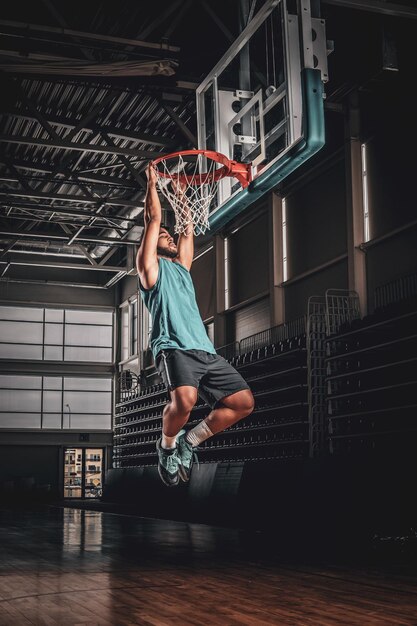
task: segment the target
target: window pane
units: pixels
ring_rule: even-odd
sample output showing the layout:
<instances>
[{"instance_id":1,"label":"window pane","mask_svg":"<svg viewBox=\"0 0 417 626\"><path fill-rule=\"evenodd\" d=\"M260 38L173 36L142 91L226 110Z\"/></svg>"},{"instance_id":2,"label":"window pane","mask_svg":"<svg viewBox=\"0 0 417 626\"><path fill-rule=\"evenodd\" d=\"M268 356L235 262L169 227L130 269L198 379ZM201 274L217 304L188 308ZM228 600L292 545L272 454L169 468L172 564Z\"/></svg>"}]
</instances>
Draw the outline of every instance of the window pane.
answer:
<instances>
[{"instance_id":1,"label":"window pane","mask_svg":"<svg viewBox=\"0 0 417 626\"><path fill-rule=\"evenodd\" d=\"M66 391L64 394L64 408L68 403L71 413L111 413L111 393L106 393L71 391Z\"/></svg>"},{"instance_id":2,"label":"window pane","mask_svg":"<svg viewBox=\"0 0 417 626\"><path fill-rule=\"evenodd\" d=\"M7 389L7 388L16 389L41 389L41 385L42 381L40 376L32 376L10 375L0 375L0 388Z\"/></svg>"},{"instance_id":3,"label":"window pane","mask_svg":"<svg viewBox=\"0 0 417 626\"><path fill-rule=\"evenodd\" d=\"M61 412L62 408L62 391L44 391L43 398L43 411L48 412Z\"/></svg>"},{"instance_id":4,"label":"window pane","mask_svg":"<svg viewBox=\"0 0 417 626\"><path fill-rule=\"evenodd\" d=\"M87 449L85 452L85 493L86 497L98 497L98 491L102 486L102 475L103 449Z\"/></svg>"},{"instance_id":5,"label":"window pane","mask_svg":"<svg viewBox=\"0 0 417 626\"><path fill-rule=\"evenodd\" d=\"M65 347L65 352L64 361L82 361L99 362L112 363L112 348L93 348L71 347Z\"/></svg>"},{"instance_id":6,"label":"window pane","mask_svg":"<svg viewBox=\"0 0 417 626\"><path fill-rule=\"evenodd\" d=\"M46 428L61 429L62 418L60 413L54 414L45 414L44 412L42 422L42 428Z\"/></svg>"},{"instance_id":7,"label":"window pane","mask_svg":"<svg viewBox=\"0 0 417 626\"><path fill-rule=\"evenodd\" d=\"M66 391L81 391L85 390L90 391L111 391L112 387L112 378L91 378L83 377L85 378L75 377L65 377L64 382L64 387Z\"/></svg>"},{"instance_id":8,"label":"window pane","mask_svg":"<svg viewBox=\"0 0 417 626\"><path fill-rule=\"evenodd\" d=\"M106 326L78 325L74 325L66 324L65 329L65 345L86 346L95 346L110 347L112 342L112 327Z\"/></svg>"},{"instance_id":9,"label":"window pane","mask_svg":"<svg viewBox=\"0 0 417 626\"><path fill-rule=\"evenodd\" d=\"M122 361L127 359L129 355L129 347L128 343L129 339L129 309L127 306L122 309L121 322L121 357Z\"/></svg>"},{"instance_id":10,"label":"window pane","mask_svg":"<svg viewBox=\"0 0 417 626\"><path fill-rule=\"evenodd\" d=\"M33 321L43 321L43 309L39 308L25 307L10 307L0 306L0 319L14 320Z\"/></svg>"},{"instance_id":11,"label":"window pane","mask_svg":"<svg viewBox=\"0 0 417 626\"><path fill-rule=\"evenodd\" d=\"M80 429L84 430L87 429L92 430L96 429L111 430L111 415L78 414L76 415L72 415L71 420L71 429Z\"/></svg>"},{"instance_id":12,"label":"window pane","mask_svg":"<svg viewBox=\"0 0 417 626\"><path fill-rule=\"evenodd\" d=\"M0 406L2 411L33 412L41 411L41 391L37 390L18 390L20 391L0 389Z\"/></svg>"},{"instance_id":13,"label":"window pane","mask_svg":"<svg viewBox=\"0 0 417 626\"><path fill-rule=\"evenodd\" d=\"M15 429L20 428L28 428L39 429L40 427L41 419L40 414L16 413L11 414L5 413L0 413L0 428L11 428Z\"/></svg>"},{"instance_id":14,"label":"window pane","mask_svg":"<svg viewBox=\"0 0 417 626\"><path fill-rule=\"evenodd\" d=\"M130 355L135 355L138 351L137 338L138 332L138 304L136 299L131 304L131 346Z\"/></svg>"},{"instance_id":15,"label":"window pane","mask_svg":"<svg viewBox=\"0 0 417 626\"><path fill-rule=\"evenodd\" d=\"M121 369L127 369L135 371L139 371L139 358L137 357L135 358L129 359L129 361L121 367L123 368Z\"/></svg>"},{"instance_id":16,"label":"window pane","mask_svg":"<svg viewBox=\"0 0 417 626\"><path fill-rule=\"evenodd\" d=\"M62 378L60 377L55 376L53 377L44 377L44 389L48 389L53 390L58 389L62 389Z\"/></svg>"},{"instance_id":17,"label":"window pane","mask_svg":"<svg viewBox=\"0 0 417 626\"><path fill-rule=\"evenodd\" d=\"M82 493L82 449L72 448L66 448L65 451L64 480L64 497L81 497Z\"/></svg>"},{"instance_id":18,"label":"window pane","mask_svg":"<svg viewBox=\"0 0 417 626\"><path fill-rule=\"evenodd\" d=\"M43 324L41 323L2 321L0 324L0 342L6 342L42 344L43 340Z\"/></svg>"},{"instance_id":19,"label":"window pane","mask_svg":"<svg viewBox=\"0 0 417 626\"><path fill-rule=\"evenodd\" d=\"M27 359L42 360L42 346L28 345L4 344L0 344L0 358L19 359Z\"/></svg>"},{"instance_id":20,"label":"window pane","mask_svg":"<svg viewBox=\"0 0 417 626\"><path fill-rule=\"evenodd\" d=\"M67 323L76 323L80 324L84 323L89 324L95 324L112 325L112 311L95 311L73 310L66 310L65 315L65 319Z\"/></svg>"},{"instance_id":21,"label":"window pane","mask_svg":"<svg viewBox=\"0 0 417 626\"><path fill-rule=\"evenodd\" d=\"M45 321L48 322L63 322L63 317L64 312L63 309L46 309L45 312Z\"/></svg>"},{"instance_id":22,"label":"window pane","mask_svg":"<svg viewBox=\"0 0 417 626\"><path fill-rule=\"evenodd\" d=\"M214 341L214 323L212 322L205 325L207 334L209 338L213 343Z\"/></svg>"},{"instance_id":23,"label":"window pane","mask_svg":"<svg viewBox=\"0 0 417 626\"><path fill-rule=\"evenodd\" d=\"M62 361L63 359L63 349L62 347L54 346L45 346L44 349L44 360L49 360Z\"/></svg>"},{"instance_id":24,"label":"window pane","mask_svg":"<svg viewBox=\"0 0 417 626\"><path fill-rule=\"evenodd\" d=\"M69 405L65 405L63 410L62 419L62 428L64 429L68 429L72 428L72 413L71 408Z\"/></svg>"},{"instance_id":25,"label":"window pane","mask_svg":"<svg viewBox=\"0 0 417 626\"><path fill-rule=\"evenodd\" d=\"M45 344L52 344L63 345L63 324L56 324L46 323L45 326Z\"/></svg>"}]
</instances>

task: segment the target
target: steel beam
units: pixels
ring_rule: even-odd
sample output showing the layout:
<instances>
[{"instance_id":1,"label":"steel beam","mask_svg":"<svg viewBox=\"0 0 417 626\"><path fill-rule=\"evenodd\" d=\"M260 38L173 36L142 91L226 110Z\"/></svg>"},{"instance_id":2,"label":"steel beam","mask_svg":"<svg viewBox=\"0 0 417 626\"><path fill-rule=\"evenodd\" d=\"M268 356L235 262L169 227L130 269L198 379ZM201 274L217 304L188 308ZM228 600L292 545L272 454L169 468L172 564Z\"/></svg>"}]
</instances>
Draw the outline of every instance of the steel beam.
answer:
<instances>
[{"instance_id":1,"label":"steel beam","mask_svg":"<svg viewBox=\"0 0 417 626\"><path fill-rule=\"evenodd\" d=\"M204 0L200 0L201 4L215 23L224 35L228 42L233 42L236 38L227 28L218 16L213 10L210 6L209 3Z\"/></svg>"},{"instance_id":2,"label":"steel beam","mask_svg":"<svg viewBox=\"0 0 417 626\"><path fill-rule=\"evenodd\" d=\"M185 0L179 8L175 15L170 21L169 25L167 29L164 33L163 39L169 40L175 30L179 24L183 19L185 14L186 14L193 3L194 0Z\"/></svg>"},{"instance_id":3,"label":"steel beam","mask_svg":"<svg viewBox=\"0 0 417 626\"><path fill-rule=\"evenodd\" d=\"M65 215L69 216L86 218L86 219L94 217L95 213L88 211L74 209L61 206L50 206L38 205L17 201L15 202L8 202L6 206L0 206L0 209L7 209L11 208L20 210L31 210L60 215ZM126 217L100 215L100 218L109 222L119 223L127 222L136 223L137 220ZM0 199L0 205L2 204L1 197Z\"/></svg>"},{"instance_id":4,"label":"steel beam","mask_svg":"<svg viewBox=\"0 0 417 626\"><path fill-rule=\"evenodd\" d=\"M0 259L0 265L9 264L7 265L28 266L58 268L65 269L89 271L110 272L118 273L122 271L125 271L123 267L105 266L77 263L66 263L61 261L29 259L18 259L13 256L4 261Z\"/></svg>"},{"instance_id":5,"label":"steel beam","mask_svg":"<svg viewBox=\"0 0 417 626\"><path fill-rule=\"evenodd\" d=\"M108 146L96 145L85 143L74 143L70 141L43 140L35 137L18 137L14 135L0 135L0 142L27 145L75 151L121 155L145 159L152 159L162 155L160 151L141 150L122 148L116 146L110 149Z\"/></svg>"},{"instance_id":6,"label":"steel beam","mask_svg":"<svg viewBox=\"0 0 417 626\"><path fill-rule=\"evenodd\" d=\"M50 0L42 0L44 5L46 6L49 11L55 18L62 28L68 28L68 24L60 13ZM80 51L87 60L93 61L95 60L91 50L82 46L82 45L77 37L71 37L78 44Z\"/></svg>"},{"instance_id":7,"label":"steel beam","mask_svg":"<svg viewBox=\"0 0 417 626\"><path fill-rule=\"evenodd\" d=\"M89 125L82 128L84 132L97 134L102 131L117 139L125 140L140 141L152 145L164 147L169 147L173 145L174 140L136 131L110 126ZM53 126L58 126L62 128L71 129L75 128L75 124L71 124L68 118L52 117L48 115L47 119L44 117L43 119ZM25 119L30 121L39 120L38 116L34 114L33 115L27 114L19 110L10 110L2 114L22 119Z\"/></svg>"},{"instance_id":8,"label":"steel beam","mask_svg":"<svg viewBox=\"0 0 417 626\"><path fill-rule=\"evenodd\" d=\"M94 224L68 219L67 220L63 219L55 220L51 218L47 219L45 217L41 217L28 213L12 213L5 217L10 220L25 221L31 220L39 223L52 224L62 226L64 225L76 228L86 227L100 229L100 230L112 228L117 228L123 232L129 230L130 227L125 227L115 224L111 224L111 222L103 222L102 219L100 223L94 222ZM67 234L73 236L71 232Z\"/></svg>"},{"instance_id":9,"label":"steel beam","mask_svg":"<svg viewBox=\"0 0 417 626\"><path fill-rule=\"evenodd\" d=\"M0 20L0 26L3 26L23 29L26 37L30 37L30 32L48 32L56 34L60 36L76 37L81 39L115 43L119 45L126 46L151 49L158 51L180 52L179 46L171 46L165 43L154 43L150 42L99 34L80 31L71 29L26 23L8 20Z\"/></svg>"},{"instance_id":10,"label":"steel beam","mask_svg":"<svg viewBox=\"0 0 417 626\"><path fill-rule=\"evenodd\" d=\"M10 230L5 231L1 230L0 233L0 238L7 238L22 239L24 238L49 240L53 241L57 240L61 241L65 241L69 238L66 236L47 233L42 233L22 232ZM124 240L113 238L98 237L82 235L79 240L80 241L95 243L99 243L115 245L129 245L138 246L136 241Z\"/></svg>"},{"instance_id":11,"label":"steel beam","mask_svg":"<svg viewBox=\"0 0 417 626\"><path fill-rule=\"evenodd\" d=\"M146 180L142 174L136 170L130 162L126 157L122 155L118 155L118 157L121 162L126 168L142 189L146 192L147 184ZM108 144L109 146L114 147L114 143L112 139L106 131L102 130L100 134L103 138Z\"/></svg>"},{"instance_id":12,"label":"steel beam","mask_svg":"<svg viewBox=\"0 0 417 626\"><path fill-rule=\"evenodd\" d=\"M178 9L179 9L183 1L184 0L177 0L174 2L168 3L168 7L166 8L164 12L160 11L155 19L146 27L140 31L137 35L138 39L145 39L158 27L173 13Z\"/></svg>"},{"instance_id":13,"label":"steel beam","mask_svg":"<svg viewBox=\"0 0 417 626\"><path fill-rule=\"evenodd\" d=\"M6 198L6 200L2 202L9 205L13 202L8 198L16 196L34 199L45 200L53 200L93 204L98 204L120 206L125 206L135 208L143 208L143 201L132 201L127 199L117 198L101 198L99 197L91 199L83 196L70 195L66 194L57 194L46 192L11 190L0 191L0 203L2 198Z\"/></svg>"},{"instance_id":14,"label":"steel beam","mask_svg":"<svg viewBox=\"0 0 417 626\"><path fill-rule=\"evenodd\" d=\"M48 178L48 173L51 173L51 169L31 167L30 165L26 166L26 167L19 163L15 165L16 170L25 169L29 171L41 173L44 172L45 176L40 177L23 174L19 177L16 175L9 175L0 173L0 181L5 182L19 182L23 179L27 181L40 182L49 182L55 184L57 181ZM87 176L78 174L77 176L78 180L91 184L97 184L109 187L127 189L136 189L135 185L127 180L114 177L98 176ZM69 179L60 179L59 183L74 185L76 181ZM115 167L114 165L108 167Z\"/></svg>"},{"instance_id":15,"label":"steel beam","mask_svg":"<svg viewBox=\"0 0 417 626\"><path fill-rule=\"evenodd\" d=\"M323 4L328 4L370 12L373 12L403 18L408 18L417 19L417 8L411 6L395 4L391 2L386 2L383 0L322 0Z\"/></svg>"},{"instance_id":16,"label":"steel beam","mask_svg":"<svg viewBox=\"0 0 417 626\"><path fill-rule=\"evenodd\" d=\"M171 106L163 102L158 102L176 124L193 148L198 148L198 141L197 139L184 123L176 112L172 108ZM161 156L161 153L158 155Z\"/></svg>"}]
</instances>

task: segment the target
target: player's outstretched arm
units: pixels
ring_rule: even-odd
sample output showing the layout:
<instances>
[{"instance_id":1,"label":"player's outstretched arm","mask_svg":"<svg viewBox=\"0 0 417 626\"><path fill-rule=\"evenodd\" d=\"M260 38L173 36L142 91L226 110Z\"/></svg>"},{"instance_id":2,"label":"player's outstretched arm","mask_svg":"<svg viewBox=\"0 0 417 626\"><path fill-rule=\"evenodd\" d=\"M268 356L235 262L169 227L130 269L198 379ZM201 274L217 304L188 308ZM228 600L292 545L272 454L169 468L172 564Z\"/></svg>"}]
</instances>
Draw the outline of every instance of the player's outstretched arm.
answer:
<instances>
[{"instance_id":1,"label":"player's outstretched arm","mask_svg":"<svg viewBox=\"0 0 417 626\"><path fill-rule=\"evenodd\" d=\"M144 232L140 246L138 250L136 261L138 273L142 284L145 289L150 289L155 285L158 275L158 269L157 246L162 216L162 210L156 186L156 175L152 165L148 164L146 171L148 182L145 200L144 217Z\"/></svg>"},{"instance_id":2,"label":"player's outstretched arm","mask_svg":"<svg viewBox=\"0 0 417 626\"><path fill-rule=\"evenodd\" d=\"M177 249L178 253L177 257L180 263L190 270L192 265L194 254L194 237L193 224L190 217L190 210L185 194L185 185L172 181L172 185L175 193L180 196L182 204L182 210L184 214L189 220L186 227L185 232L180 234L177 243Z\"/></svg>"}]
</instances>

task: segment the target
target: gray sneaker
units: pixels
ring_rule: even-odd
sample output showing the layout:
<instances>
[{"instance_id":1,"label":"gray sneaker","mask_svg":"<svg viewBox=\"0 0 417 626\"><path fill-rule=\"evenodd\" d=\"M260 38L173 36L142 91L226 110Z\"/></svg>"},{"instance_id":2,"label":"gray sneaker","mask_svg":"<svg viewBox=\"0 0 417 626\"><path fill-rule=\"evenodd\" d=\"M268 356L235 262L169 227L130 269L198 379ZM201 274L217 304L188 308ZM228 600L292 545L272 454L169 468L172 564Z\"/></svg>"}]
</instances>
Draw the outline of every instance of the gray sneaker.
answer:
<instances>
[{"instance_id":1,"label":"gray sneaker","mask_svg":"<svg viewBox=\"0 0 417 626\"><path fill-rule=\"evenodd\" d=\"M160 477L166 486L176 486L179 482L179 464L180 462L178 454L178 448L170 449L165 449L161 447L162 436L156 443L156 447L158 454L158 470Z\"/></svg>"},{"instance_id":2,"label":"gray sneaker","mask_svg":"<svg viewBox=\"0 0 417 626\"><path fill-rule=\"evenodd\" d=\"M188 482L190 478L192 468L194 461L198 462L198 460L196 452L196 448L186 441L185 436L186 432L183 428L179 433L176 440L178 452L179 461L179 465L178 469L180 478L185 482Z\"/></svg>"}]
</instances>

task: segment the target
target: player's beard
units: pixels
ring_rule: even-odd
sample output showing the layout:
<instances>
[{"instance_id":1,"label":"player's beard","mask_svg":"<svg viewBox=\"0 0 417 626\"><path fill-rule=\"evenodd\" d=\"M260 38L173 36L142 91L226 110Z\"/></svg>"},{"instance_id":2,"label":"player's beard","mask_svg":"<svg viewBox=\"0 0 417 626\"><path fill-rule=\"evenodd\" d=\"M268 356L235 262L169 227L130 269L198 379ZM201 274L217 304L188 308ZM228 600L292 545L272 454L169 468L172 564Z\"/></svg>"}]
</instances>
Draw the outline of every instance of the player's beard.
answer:
<instances>
[{"instance_id":1,"label":"player's beard","mask_svg":"<svg viewBox=\"0 0 417 626\"><path fill-rule=\"evenodd\" d=\"M176 258L178 254L177 250L169 250L171 249L157 247L157 254L160 256L170 258Z\"/></svg>"}]
</instances>

